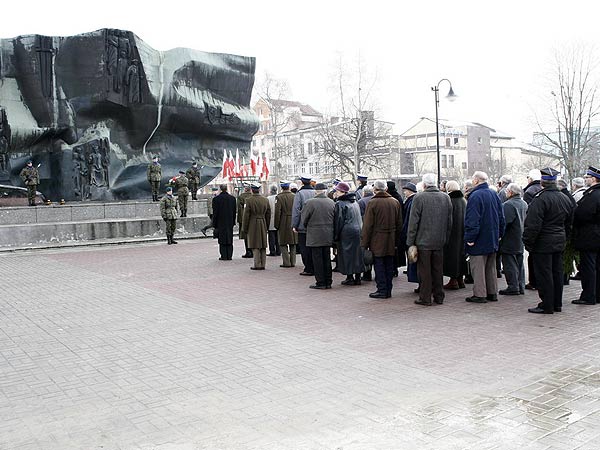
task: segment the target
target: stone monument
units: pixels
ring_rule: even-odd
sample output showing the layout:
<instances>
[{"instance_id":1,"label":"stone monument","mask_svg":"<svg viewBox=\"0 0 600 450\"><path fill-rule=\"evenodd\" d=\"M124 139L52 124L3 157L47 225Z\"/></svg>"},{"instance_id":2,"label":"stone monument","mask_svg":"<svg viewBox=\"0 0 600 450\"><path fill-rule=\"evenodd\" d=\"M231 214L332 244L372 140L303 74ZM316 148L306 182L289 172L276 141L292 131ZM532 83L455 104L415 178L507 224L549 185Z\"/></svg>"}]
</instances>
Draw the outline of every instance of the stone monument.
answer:
<instances>
[{"instance_id":1,"label":"stone monument","mask_svg":"<svg viewBox=\"0 0 600 450\"><path fill-rule=\"evenodd\" d=\"M154 155L159 156L163 170L163 185L180 170L186 170L194 160L201 166L201 185L205 185L219 173L224 149L238 149L243 156L249 152L252 137L258 128L258 120L249 106L254 79L255 59L251 57L209 53L183 48L161 51L153 49L132 32L114 29L103 29L94 32L65 37L30 35L0 40L0 184L20 185L18 174L29 158L38 166L41 180L38 189L51 199L108 201L150 197L150 186L146 179L146 168Z\"/></svg>"}]
</instances>

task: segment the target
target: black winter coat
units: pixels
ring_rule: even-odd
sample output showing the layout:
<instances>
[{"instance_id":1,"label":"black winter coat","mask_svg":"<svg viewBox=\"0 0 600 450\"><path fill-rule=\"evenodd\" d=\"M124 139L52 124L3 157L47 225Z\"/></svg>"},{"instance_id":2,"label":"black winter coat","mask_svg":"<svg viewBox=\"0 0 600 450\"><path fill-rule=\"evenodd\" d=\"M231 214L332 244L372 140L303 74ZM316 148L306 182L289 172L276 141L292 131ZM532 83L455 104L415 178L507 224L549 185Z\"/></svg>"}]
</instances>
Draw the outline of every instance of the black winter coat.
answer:
<instances>
[{"instance_id":1,"label":"black winter coat","mask_svg":"<svg viewBox=\"0 0 600 450\"><path fill-rule=\"evenodd\" d=\"M573 225L573 236L572 240L573 246L576 250L591 251L600 251L600 184L595 184L585 191L575 210Z\"/></svg>"},{"instance_id":2,"label":"black winter coat","mask_svg":"<svg viewBox=\"0 0 600 450\"><path fill-rule=\"evenodd\" d=\"M235 224L237 206L236 205L236 198L226 192L223 192L212 199L212 205L213 209L212 222L213 227L217 230L218 243L222 245L229 245L233 244L233 228Z\"/></svg>"},{"instance_id":3,"label":"black winter coat","mask_svg":"<svg viewBox=\"0 0 600 450\"><path fill-rule=\"evenodd\" d=\"M523 200L520 195L514 195L503 204L506 225L505 232L500 242L499 253L508 254L522 254L524 251L522 238L523 234L524 222L528 206Z\"/></svg>"},{"instance_id":4,"label":"black winter coat","mask_svg":"<svg viewBox=\"0 0 600 450\"><path fill-rule=\"evenodd\" d=\"M542 190L541 182L538 180L539 181L534 181L528 184L523 190L523 200L527 203L529 204L540 190Z\"/></svg>"},{"instance_id":5,"label":"black winter coat","mask_svg":"<svg viewBox=\"0 0 600 450\"><path fill-rule=\"evenodd\" d=\"M451 200L452 206L452 225L448 242L444 247L443 260L443 274L452 278L458 278L466 273L466 260L464 250L464 223L466 206L466 202L464 195L461 191L453 191L448 194Z\"/></svg>"},{"instance_id":6,"label":"black winter coat","mask_svg":"<svg viewBox=\"0 0 600 450\"><path fill-rule=\"evenodd\" d=\"M570 234L573 217L573 209L570 201L555 185L544 188L534 197L529 205L524 225L523 241L527 250L536 253L552 253L564 251L566 242Z\"/></svg>"}]
</instances>

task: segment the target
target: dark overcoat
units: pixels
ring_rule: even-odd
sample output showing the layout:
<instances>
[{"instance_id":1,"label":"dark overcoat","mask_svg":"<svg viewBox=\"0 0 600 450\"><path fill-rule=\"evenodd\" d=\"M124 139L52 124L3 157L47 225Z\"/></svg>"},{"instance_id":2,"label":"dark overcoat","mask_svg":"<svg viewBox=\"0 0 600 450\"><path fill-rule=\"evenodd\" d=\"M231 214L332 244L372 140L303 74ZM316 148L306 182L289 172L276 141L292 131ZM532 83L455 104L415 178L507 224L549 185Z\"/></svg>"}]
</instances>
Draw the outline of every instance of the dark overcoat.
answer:
<instances>
[{"instance_id":1,"label":"dark overcoat","mask_svg":"<svg viewBox=\"0 0 600 450\"><path fill-rule=\"evenodd\" d=\"M365 212L361 237L361 246L372 251L374 257L395 256L396 251L396 247L399 242L402 225L402 210L400 202L392 197L386 192L377 192L367 206Z\"/></svg>"},{"instance_id":2,"label":"dark overcoat","mask_svg":"<svg viewBox=\"0 0 600 450\"><path fill-rule=\"evenodd\" d=\"M574 214L572 243L576 250L585 251L600 251L600 184L595 184L585 191L582 197L579 201Z\"/></svg>"},{"instance_id":3,"label":"dark overcoat","mask_svg":"<svg viewBox=\"0 0 600 450\"><path fill-rule=\"evenodd\" d=\"M284 190L276 196L275 201L274 224L278 232L278 240L280 245L294 245L298 243L298 238L297 233L292 230L292 213L294 201L294 194L288 190Z\"/></svg>"},{"instance_id":4,"label":"dark overcoat","mask_svg":"<svg viewBox=\"0 0 600 450\"><path fill-rule=\"evenodd\" d=\"M505 232L500 242L499 253L506 254L523 254L524 248L522 238L524 226L524 222L528 205L519 195L514 195L503 203L503 207L506 225Z\"/></svg>"},{"instance_id":5,"label":"dark overcoat","mask_svg":"<svg viewBox=\"0 0 600 450\"><path fill-rule=\"evenodd\" d=\"M486 255L494 253L498 250L500 238L502 237L505 229L505 224L504 213L502 204L495 191L490 189L488 183L484 182L472 188L468 198L468 201L465 213L465 229L464 238L465 244L474 243L474 246L466 246L466 252L470 255Z\"/></svg>"},{"instance_id":6,"label":"dark overcoat","mask_svg":"<svg viewBox=\"0 0 600 450\"><path fill-rule=\"evenodd\" d=\"M343 196L339 197L335 205L334 216L334 241L336 242L337 254L337 268L341 274L348 275L361 273L365 271L364 260L364 252L360 245L362 222L361 211L354 193L350 193Z\"/></svg>"},{"instance_id":7,"label":"dark overcoat","mask_svg":"<svg viewBox=\"0 0 600 450\"><path fill-rule=\"evenodd\" d=\"M452 206L452 225L450 231L449 242L445 245L443 254L444 260L443 271L445 276L453 278L458 278L466 273L466 260L464 252L464 222L466 206L466 202L464 195L461 191L453 191L448 194L450 198Z\"/></svg>"},{"instance_id":8,"label":"dark overcoat","mask_svg":"<svg viewBox=\"0 0 600 450\"><path fill-rule=\"evenodd\" d=\"M267 232L271 214L270 205L268 199L254 192L251 196L247 197L245 203L242 227L248 241L248 248L253 249L262 249L267 248L268 244Z\"/></svg>"},{"instance_id":9,"label":"dark overcoat","mask_svg":"<svg viewBox=\"0 0 600 450\"><path fill-rule=\"evenodd\" d=\"M233 229L235 224L236 212L236 198L226 192L222 192L208 201L212 201L212 225L217 231L218 243L222 245L233 245Z\"/></svg>"}]
</instances>

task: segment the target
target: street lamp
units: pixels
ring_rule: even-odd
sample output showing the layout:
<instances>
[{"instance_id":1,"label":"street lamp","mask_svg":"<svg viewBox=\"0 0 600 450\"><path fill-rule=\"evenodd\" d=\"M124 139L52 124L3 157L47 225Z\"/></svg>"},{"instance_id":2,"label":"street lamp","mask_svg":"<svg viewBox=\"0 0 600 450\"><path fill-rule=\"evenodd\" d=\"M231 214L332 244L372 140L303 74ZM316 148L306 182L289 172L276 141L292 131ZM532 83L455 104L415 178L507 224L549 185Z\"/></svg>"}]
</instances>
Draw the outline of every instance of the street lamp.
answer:
<instances>
[{"instance_id":1,"label":"street lamp","mask_svg":"<svg viewBox=\"0 0 600 450\"><path fill-rule=\"evenodd\" d=\"M437 163L438 183L438 187L441 186L441 160L439 138L439 121L438 117L439 97L439 89L440 85L443 81L447 81L450 86L450 88L446 98L449 101L454 101L457 97L453 90L451 82L448 79L444 78L438 82L436 86L430 88L434 91L435 99L435 113L436 135L436 147Z\"/></svg>"}]
</instances>

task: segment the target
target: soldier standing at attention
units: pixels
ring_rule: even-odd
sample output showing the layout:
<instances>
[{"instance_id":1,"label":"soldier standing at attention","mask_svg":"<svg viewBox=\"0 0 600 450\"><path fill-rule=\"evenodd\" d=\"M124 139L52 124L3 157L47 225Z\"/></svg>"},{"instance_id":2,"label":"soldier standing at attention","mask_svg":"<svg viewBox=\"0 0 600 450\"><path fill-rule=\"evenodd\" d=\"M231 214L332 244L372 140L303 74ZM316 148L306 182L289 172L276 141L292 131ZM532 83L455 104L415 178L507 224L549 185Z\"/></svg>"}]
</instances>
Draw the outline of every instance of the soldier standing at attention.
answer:
<instances>
[{"instance_id":1,"label":"soldier standing at attention","mask_svg":"<svg viewBox=\"0 0 600 450\"><path fill-rule=\"evenodd\" d=\"M35 206L35 202L37 187L39 183L39 174L37 168L33 166L32 160L28 160L26 168L25 166L20 173L20 177L24 182L27 188L28 200L28 206Z\"/></svg>"},{"instance_id":2,"label":"soldier standing at attention","mask_svg":"<svg viewBox=\"0 0 600 450\"><path fill-rule=\"evenodd\" d=\"M172 189L170 186L166 188L166 195L162 197L159 204L160 208L161 215L164 221L165 221L167 241L168 245L177 244L177 241L174 240L174 233L176 229L177 213L177 202L172 193Z\"/></svg>"},{"instance_id":3,"label":"soldier standing at attention","mask_svg":"<svg viewBox=\"0 0 600 450\"><path fill-rule=\"evenodd\" d=\"M251 270L265 270L266 260L266 249L268 245L267 231L270 220L271 212L269 201L259 193L261 185L258 182L251 185L252 192L251 196L246 198L242 225L242 229L246 235L248 240L248 246L252 249L252 253L254 258L254 264Z\"/></svg>"},{"instance_id":4,"label":"soldier standing at attention","mask_svg":"<svg viewBox=\"0 0 600 450\"><path fill-rule=\"evenodd\" d=\"M187 217L187 205L189 192L188 185L188 180L183 171L179 170L179 176L171 180L171 183L176 187L177 191L177 199L179 207L181 213L180 217Z\"/></svg>"},{"instance_id":5,"label":"soldier standing at attention","mask_svg":"<svg viewBox=\"0 0 600 450\"><path fill-rule=\"evenodd\" d=\"M242 226L243 217L244 213L245 203L248 198L252 196L250 185L244 182L244 192L240 194L237 199L237 217L239 232L239 239L243 239L246 251L242 258L249 258L253 257L252 250L249 248L246 233L243 231Z\"/></svg>"},{"instance_id":6,"label":"soldier standing at attention","mask_svg":"<svg viewBox=\"0 0 600 450\"><path fill-rule=\"evenodd\" d=\"M148 165L147 170L147 180L151 183L152 197L152 201L158 201L158 197L160 188L160 182L162 178L162 171L160 163L158 161L158 156L153 156L152 163Z\"/></svg>"},{"instance_id":7,"label":"soldier standing at attention","mask_svg":"<svg viewBox=\"0 0 600 450\"><path fill-rule=\"evenodd\" d=\"M275 198L274 224L278 234L278 239L282 255L283 263L280 267L295 267L296 261L296 247L298 240L297 234L292 230L292 212L294 199L294 195L290 190L290 183L287 181L281 181L280 185L282 190Z\"/></svg>"},{"instance_id":8,"label":"soldier standing at attention","mask_svg":"<svg viewBox=\"0 0 600 450\"><path fill-rule=\"evenodd\" d=\"M193 162L192 166L186 171L185 175L188 179L189 183L189 189L192 195L192 201L197 200L197 191L199 186L200 180L200 172L197 166L197 162Z\"/></svg>"}]
</instances>

